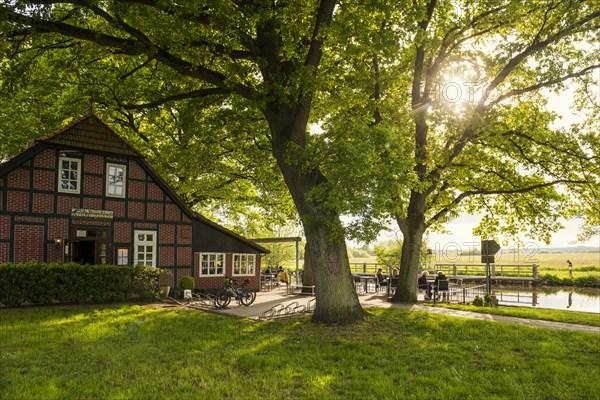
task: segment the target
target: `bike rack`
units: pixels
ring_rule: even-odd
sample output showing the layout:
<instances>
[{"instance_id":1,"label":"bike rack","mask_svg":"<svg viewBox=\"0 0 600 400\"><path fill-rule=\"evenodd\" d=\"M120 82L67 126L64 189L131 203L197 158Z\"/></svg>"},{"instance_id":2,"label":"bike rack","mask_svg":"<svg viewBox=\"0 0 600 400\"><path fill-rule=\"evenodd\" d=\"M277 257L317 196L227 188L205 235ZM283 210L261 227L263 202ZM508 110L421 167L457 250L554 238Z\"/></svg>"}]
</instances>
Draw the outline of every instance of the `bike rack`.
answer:
<instances>
[{"instance_id":1,"label":"bike rack","mask_svg":"<svg viewBox=\"0 0 600 400\"><path fill-rule=\"evenodd\" d=\"M265 319L271 319L292 316L314 311L316 304L316 299L311 299L306 305L302 305L297 301L292 302L287 304L281 303L274 306L264 312L263 313L260 318Z\"/></svg>"},{"instance_id":2,"label":"bike rack","mask_svg":"<svg viewBox=\"0 0 600 400\"><path fill-rule=\"evenodd\" d=\"M198 293L200 294L192 294L192 298L189 300L188 305L194 307L214 307L214 302L215 296L208 294L204 294Z\"/></svg>"}]
</instances>

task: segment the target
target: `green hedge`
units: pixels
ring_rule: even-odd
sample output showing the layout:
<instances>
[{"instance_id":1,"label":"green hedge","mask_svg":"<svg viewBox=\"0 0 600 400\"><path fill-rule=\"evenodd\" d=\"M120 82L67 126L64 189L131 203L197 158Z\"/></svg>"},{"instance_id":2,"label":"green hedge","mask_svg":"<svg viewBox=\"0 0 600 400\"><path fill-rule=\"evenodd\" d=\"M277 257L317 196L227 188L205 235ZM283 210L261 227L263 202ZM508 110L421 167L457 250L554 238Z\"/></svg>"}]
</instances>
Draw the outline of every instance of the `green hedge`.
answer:
<instances>
[{"instance_id":1,"label":"green hedge","mask_svg":"<svg viewBox=\"0 0 600 400\"><path fill-rule=\"evenodd\" d=\"M556 275L548 274L541 274L538 279L538 284L542 285L557 286L572 286L579 287L600 288L600 277L596 276L586 276L574 278L566 277L568 278L561 278Z\"/></svg>"},{"instance_id":2,"label":"green hedge","mask_svg":"<svg viewBox=\"0 0 600 400\"><path fill-rule=\"evenodd\" d=\"M67 263L63 265L56 263L50 264L35 262L17 264L0 264L0 303L11 306L17 306L24 303L43 304L90 301L99 302L122 300L135 296L143 300L154 300L159 297L158 276L160 270L152 267L133 266L97 265L83 265L75 263Z\"/></svg>"}]
</instances>

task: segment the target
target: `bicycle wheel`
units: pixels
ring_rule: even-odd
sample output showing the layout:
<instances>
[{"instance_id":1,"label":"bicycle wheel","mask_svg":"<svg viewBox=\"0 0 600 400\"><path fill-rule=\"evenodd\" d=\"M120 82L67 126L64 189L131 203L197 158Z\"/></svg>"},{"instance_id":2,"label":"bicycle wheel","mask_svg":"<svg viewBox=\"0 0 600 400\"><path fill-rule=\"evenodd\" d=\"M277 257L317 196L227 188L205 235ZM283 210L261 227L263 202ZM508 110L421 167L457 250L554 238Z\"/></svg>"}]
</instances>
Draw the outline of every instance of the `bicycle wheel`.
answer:
<instances>
[{"instance_id":1,"label":"bicycle wheel","mask_svg":"<svg viewBox=\"0 0 600 400\"><path fill-rule=\"evenodd\" d=\"M244 306L248 306L250 305L255 301L256 297L256 293L254 289L244 289L240 295L240 301Z\"/></svg>"},{"instance_id":2,"label":"bicycle wheel","mask_svg":"<svg viewBox=\"0 0 600 400\"><path fill-rule=\"evenodd\" d=\"M214 304L216 308L223 308L227 306L230 303L231 299L229 295L225 289L221 289L216 295L214 300Z\"/></svg>"}]
</instances>

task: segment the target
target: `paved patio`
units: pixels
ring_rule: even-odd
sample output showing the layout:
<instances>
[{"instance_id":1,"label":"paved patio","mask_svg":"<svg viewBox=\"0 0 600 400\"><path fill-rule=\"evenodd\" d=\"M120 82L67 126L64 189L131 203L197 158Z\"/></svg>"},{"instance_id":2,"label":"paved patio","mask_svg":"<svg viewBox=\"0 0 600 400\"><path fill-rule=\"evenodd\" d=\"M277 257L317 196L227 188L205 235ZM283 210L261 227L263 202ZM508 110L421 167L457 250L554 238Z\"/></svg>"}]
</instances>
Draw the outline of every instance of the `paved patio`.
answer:
<instances>
[{"instance_id":1,"label":"paved patio","mask_svg":"<svg viewBox=\"0 0 600 400\"><path fill-rule=\"evenodd\" d=\"M437 307L426 306L422 303L412 304L404 304L390 303L385 292L374 293L358 293L359 301L363 307L392 307L448 315L454 317L478 319L521 324L531 326L568 330L573 330L600 334L600 327L571 324L495 315ZM294 302L306 306L309 301L314 300L314 296L298 294L288 294L286 287L282 286L269 291L258 292L256 300L252 305L247 307L232 301L228 307L221 309L216 309L212 307L199 307L199 309L220 314L253 319L260 319L267 311L280 304L286 306ZM423 301L422 294L418 301Z\"/></svg>"}]
</instances>

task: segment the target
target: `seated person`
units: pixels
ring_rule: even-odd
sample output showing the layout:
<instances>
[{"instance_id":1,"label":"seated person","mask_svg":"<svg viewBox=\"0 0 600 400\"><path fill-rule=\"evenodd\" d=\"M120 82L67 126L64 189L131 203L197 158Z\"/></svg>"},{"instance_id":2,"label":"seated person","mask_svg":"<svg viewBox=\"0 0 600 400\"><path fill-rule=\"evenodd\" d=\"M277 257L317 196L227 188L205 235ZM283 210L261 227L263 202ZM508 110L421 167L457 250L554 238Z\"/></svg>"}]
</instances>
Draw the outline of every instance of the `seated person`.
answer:
<instances>
[{"instance_id":1,"label":"seated person","mask_svg":"<svg viewBox=\"0 0 600 400\"><path fill-rule=\"evenodd\" d=\"M376 275L378 284L380 286L387 286L387 280L384 276L382 270L382 268L379 268L377 271Z\"/></svg>"},{"instance_id":2,"label":"seated person","mask_svg":"<svg viewBox=\"0 0 600 400\"><path fill-rule=\"evenodd\" d=\"M281 267L281 271L278 272L278 279L281 283L285 283L287 286L289 283L288 274Z\"/></svg>"},{"instance_id":3,"label":"seated person","mask_svg":"<svg viewBox=\"0 0 600 400\"><path fill-rule=\"evenodd\" d=\"M435 279L434 286L437 293L438 283L441 280L447 280L447 278L442 271L438 271L437 275ZM445 294L444 295L445 297Z\"/></svg>"},{"instance_id":4,"label":"seated person","mask_svg":"<svg viewBox=\"0 0 600 400\"><path fill-rule=\"evenodd\" d=\"M392 277L395 278L399 277L399 270L398 268L394 268L392 272Z\"/></svg>"},{"instance_id":5,"label":"seated person","mask_svg":"<svg viewBox=\"0 0 600 400\"><path fill-rule=\"evenodd\" d=\"M418 280L418 288L421 289L425 289L426 291L426 295L425 299L430 299L431 297L431 287L428 282L427 278L429 274L427 270L424 270Z\"/></svg>"}]
</instances>

